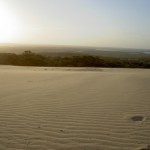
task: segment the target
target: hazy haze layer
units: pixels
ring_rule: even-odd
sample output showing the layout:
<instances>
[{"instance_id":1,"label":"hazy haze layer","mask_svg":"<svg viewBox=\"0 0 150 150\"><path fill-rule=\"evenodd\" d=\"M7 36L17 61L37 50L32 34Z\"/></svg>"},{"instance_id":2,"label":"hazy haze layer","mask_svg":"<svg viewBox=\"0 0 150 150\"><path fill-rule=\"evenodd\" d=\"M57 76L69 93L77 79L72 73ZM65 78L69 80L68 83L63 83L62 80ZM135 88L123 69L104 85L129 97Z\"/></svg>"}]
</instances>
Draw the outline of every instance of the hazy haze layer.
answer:
<instances>
[{"instance_id":1,"label":"hazy haze layer","mask_svg":"<svg viewBox=\"0 0 150 150\"><path fill-rule=\"evenodd\" d=\"M150 44L149 40L150 36L150 32L149 28L150 24L150 10L149 8L150 4L150 0L81 0L16 0L0 0L0 32L1 34L0 39L0 43L10 42L11 43L43 44L64 45L92 46L120 47L139 48L150 48Z\"/></svg>"}]
</instances>

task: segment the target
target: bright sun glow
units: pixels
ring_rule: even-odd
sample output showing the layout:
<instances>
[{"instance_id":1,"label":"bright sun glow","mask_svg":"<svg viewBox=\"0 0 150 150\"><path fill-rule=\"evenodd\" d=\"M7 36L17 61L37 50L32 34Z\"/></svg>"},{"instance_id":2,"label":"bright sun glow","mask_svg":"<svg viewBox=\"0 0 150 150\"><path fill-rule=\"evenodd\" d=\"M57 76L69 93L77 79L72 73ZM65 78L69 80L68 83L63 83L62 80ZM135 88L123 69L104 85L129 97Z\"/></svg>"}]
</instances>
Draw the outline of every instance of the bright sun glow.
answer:
<instances>
[{"instance_id":1,"label":"bright sun glow","mask_svg":"<svg viewBox=\"0 0 150 150\"><path fill-rule=\"evenodd\" d=\"M19 31L18 32L17 22L14 16L12 15L7 7L5 7L5 5L0 4L0 43L9 42L16 38L17 38Z\"/></svg>"}]
</instances>

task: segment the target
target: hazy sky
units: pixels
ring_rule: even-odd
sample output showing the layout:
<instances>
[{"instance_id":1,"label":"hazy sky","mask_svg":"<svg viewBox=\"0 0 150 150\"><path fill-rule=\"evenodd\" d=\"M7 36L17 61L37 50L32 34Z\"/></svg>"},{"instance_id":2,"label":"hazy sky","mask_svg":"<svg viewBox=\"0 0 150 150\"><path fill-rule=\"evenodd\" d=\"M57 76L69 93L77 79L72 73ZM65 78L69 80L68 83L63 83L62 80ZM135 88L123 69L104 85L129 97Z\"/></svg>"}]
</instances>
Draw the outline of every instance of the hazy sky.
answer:
<instances>
[{"instance_id":1,"label":"hazy sky","mask_svg":"<svg viewBox=\"0 0 150 150\"><path fill-rule=\"evenodd\" d=\"M150 48L150 0L0 0L0 23L3 22L0 26L0 30L2 34L0 38L0 42L25 43L43 44L62 45L73 45L96 46L119 47Z\"/></svg>"}]
</instances>

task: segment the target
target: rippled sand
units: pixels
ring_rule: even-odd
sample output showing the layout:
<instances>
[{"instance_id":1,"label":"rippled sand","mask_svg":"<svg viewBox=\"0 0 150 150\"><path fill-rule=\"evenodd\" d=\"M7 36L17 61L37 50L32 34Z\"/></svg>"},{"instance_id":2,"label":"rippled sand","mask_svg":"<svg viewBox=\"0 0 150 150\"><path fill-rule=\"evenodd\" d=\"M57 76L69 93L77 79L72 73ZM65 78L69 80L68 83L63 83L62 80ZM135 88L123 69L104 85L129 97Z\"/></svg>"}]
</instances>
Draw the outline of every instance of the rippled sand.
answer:
<instances>
[{"instance_id":1,"label":"rippled sand","mask_svg":"<svg viewBox=\"0 0 150 150\"><path fill-rule=\"evenodd\" d=\"M24 67L0 66L0 150L143 150L141 149L148 150L148 146L150 145L150 70L142 69L109 69L103 68L99 69L93 68L47 68L43 67L39 68L33 67Z\"/></svg>"}]
</instances>

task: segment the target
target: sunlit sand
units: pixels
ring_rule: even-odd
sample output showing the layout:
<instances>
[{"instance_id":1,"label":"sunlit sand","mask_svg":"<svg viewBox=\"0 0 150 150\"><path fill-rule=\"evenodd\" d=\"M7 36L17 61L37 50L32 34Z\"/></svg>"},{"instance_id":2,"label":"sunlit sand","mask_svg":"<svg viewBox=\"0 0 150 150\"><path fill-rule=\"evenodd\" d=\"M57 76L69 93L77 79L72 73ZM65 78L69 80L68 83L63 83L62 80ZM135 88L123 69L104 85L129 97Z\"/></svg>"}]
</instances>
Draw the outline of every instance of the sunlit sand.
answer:
<instances>
[{"instance_id":1,"label":"sunlit sand","mask_svg":"<svg viewBox=\"0 0 150 150\"><path fill-rule=\"evenodd\" d=\"M148 150L150 143L150 70L142 69L120 69L96 68L49 68L43 67L39 68L35 67L24 67L0 66L0 146L0 150L143 150L141 149Z\"/></svg>"}]
</instances>

